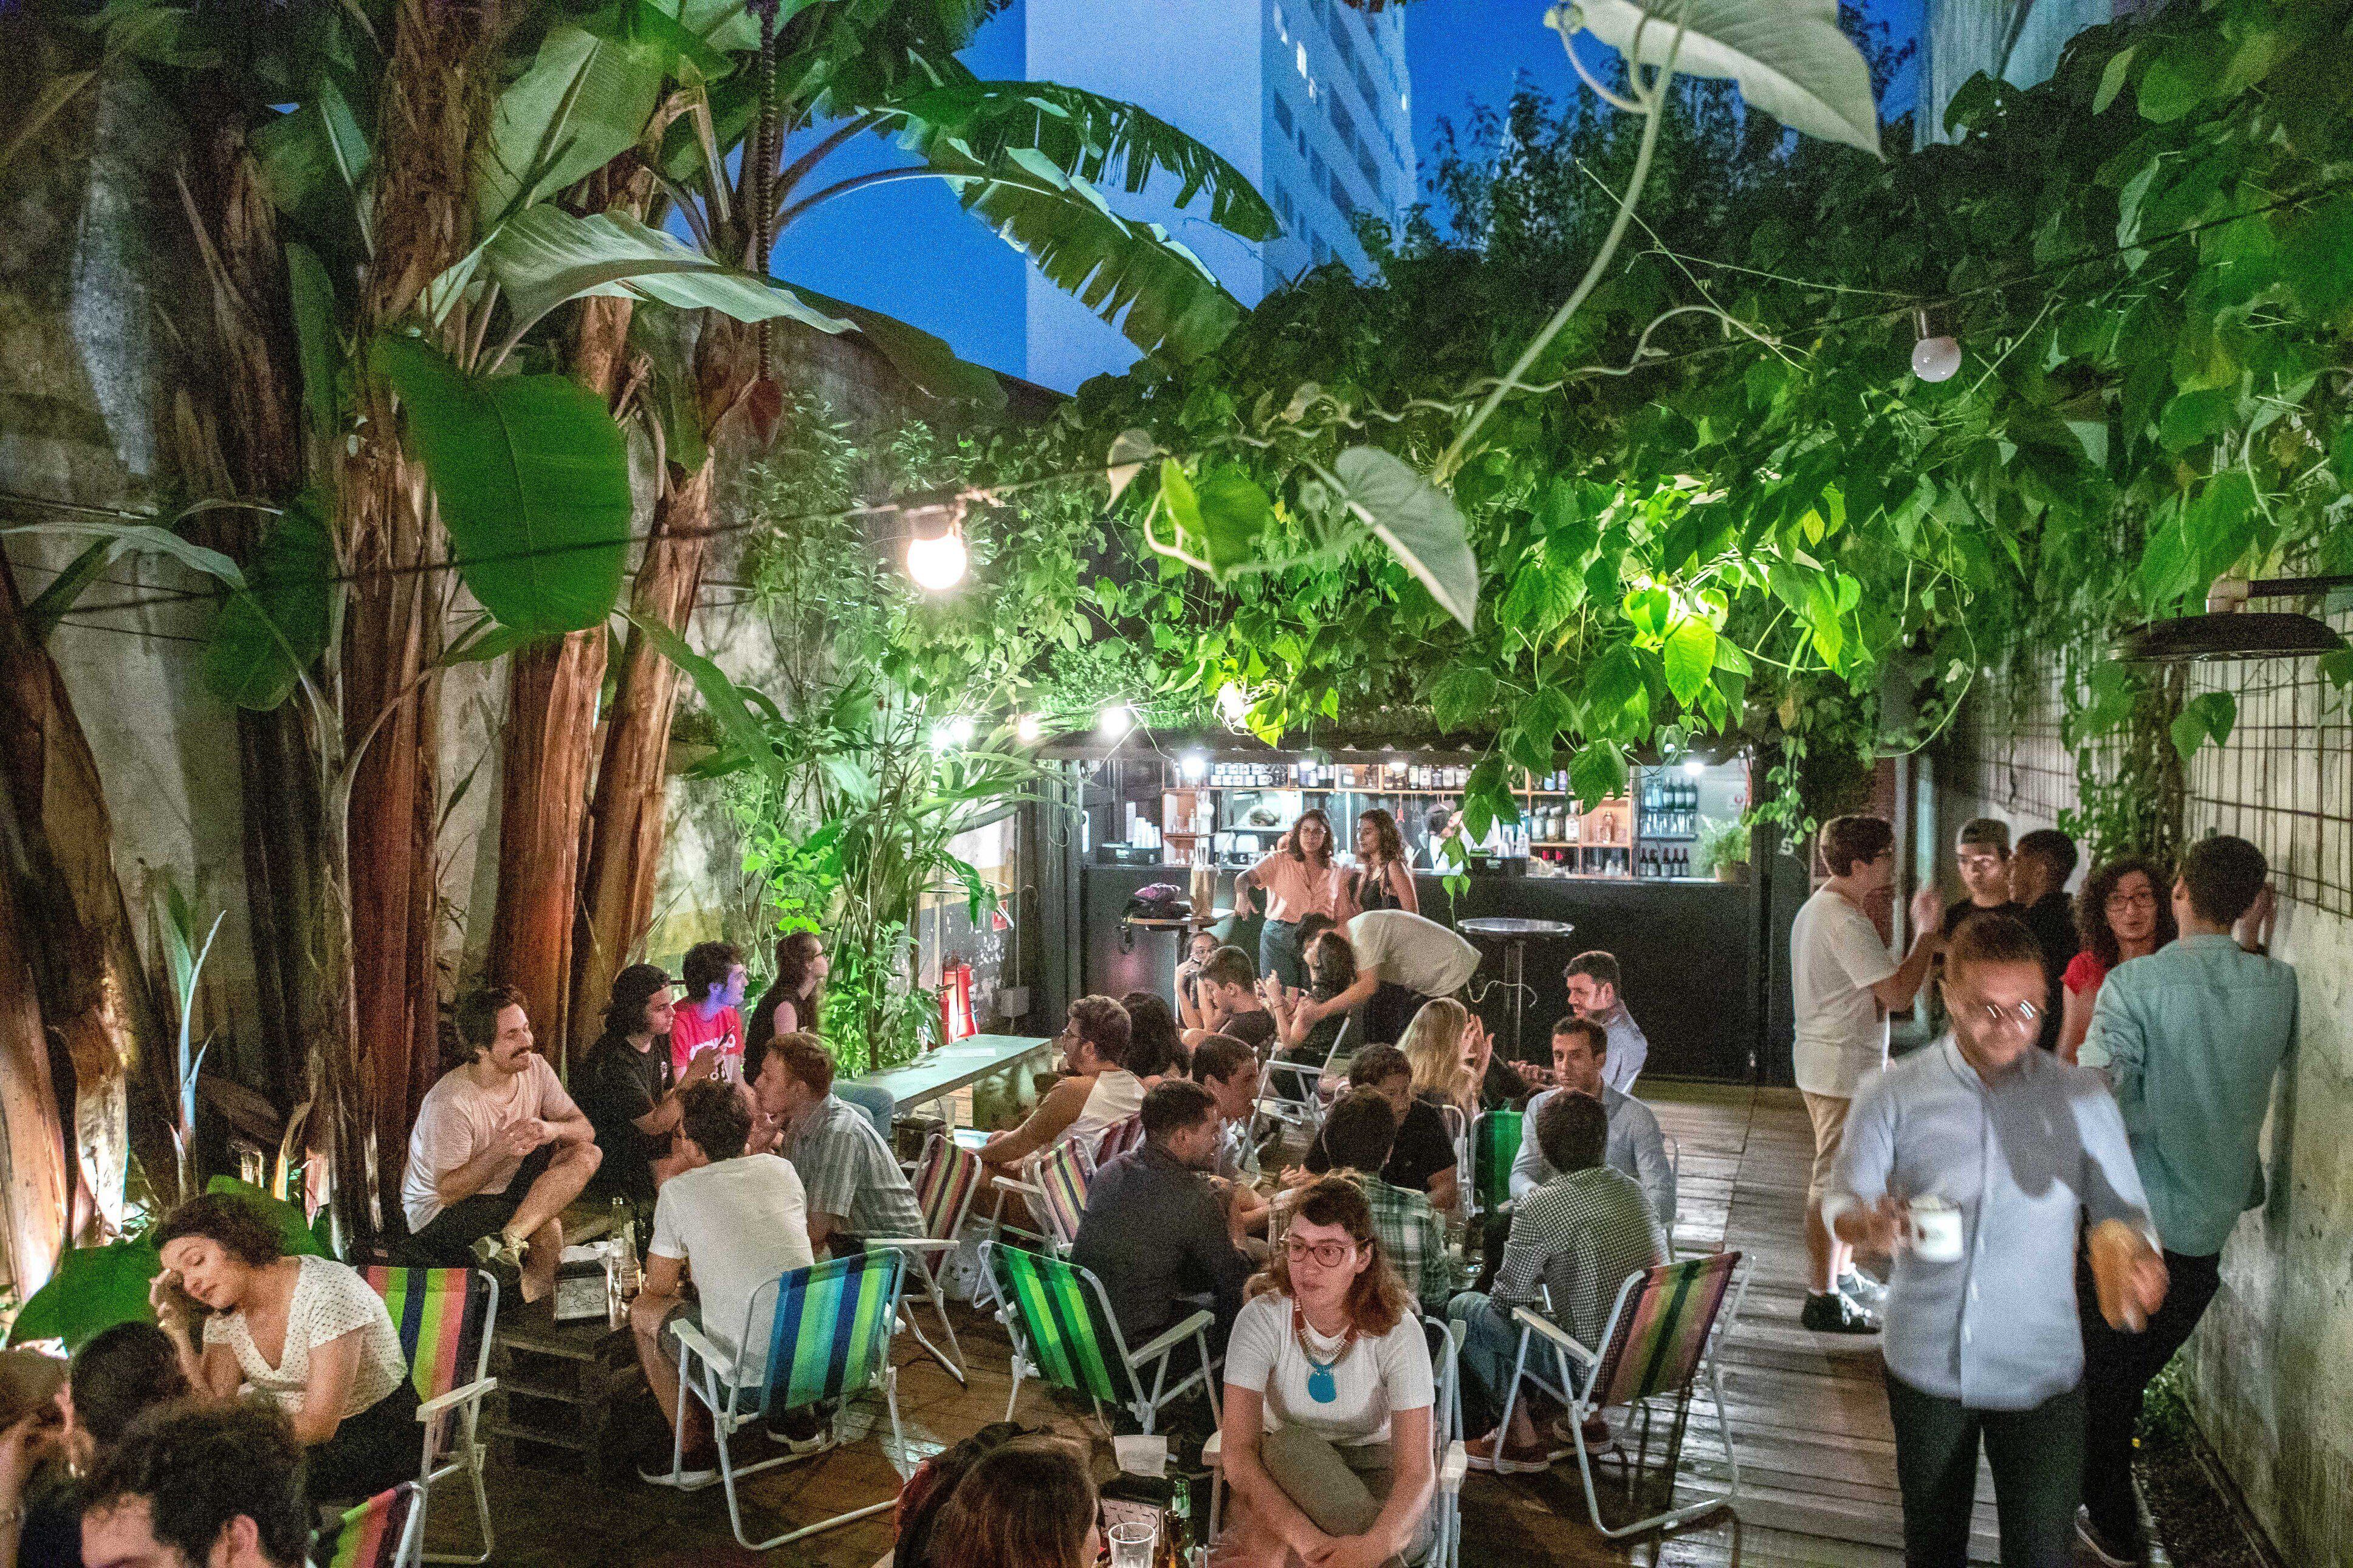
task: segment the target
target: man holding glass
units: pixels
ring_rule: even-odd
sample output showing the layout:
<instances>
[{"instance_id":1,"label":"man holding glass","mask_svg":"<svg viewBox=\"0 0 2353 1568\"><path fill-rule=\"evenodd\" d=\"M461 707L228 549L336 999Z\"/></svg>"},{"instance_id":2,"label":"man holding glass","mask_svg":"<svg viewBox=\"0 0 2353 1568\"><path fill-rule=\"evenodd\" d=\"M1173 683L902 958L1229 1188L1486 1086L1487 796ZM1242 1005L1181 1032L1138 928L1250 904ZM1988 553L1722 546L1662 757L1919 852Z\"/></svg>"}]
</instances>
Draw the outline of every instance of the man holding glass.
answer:
<instances>
[{"instance_id":1,"label":"man holding glass","mask_svg":"<svg viewBox=\"0 0 2353 1568\"><path fill-rule=\"evenodd\" d=\"M2074 1511L2084 1443L2084 1344L2074 1283L2080 1215L2091 1222L2087 1248L2101 1313L2109 1326L2139 1332L2165 1300L2167 1280L2120 1111L2099 1076L2035 1048L2048 987L2040 946L2031 930L2010 916L1986 912L1961 922L1947 952L1942 991L1953 1024L1949 1036L1885 1069L1856 1097L1821 1215L1840 1240L1869 1253L1894 1253L1883 1346L1909 1568L1964 1568L1981 1441L1995 1479L2003 1563L2014 1568L2068 1568L2074 1561Z\"/></svg>"}]
</instances>

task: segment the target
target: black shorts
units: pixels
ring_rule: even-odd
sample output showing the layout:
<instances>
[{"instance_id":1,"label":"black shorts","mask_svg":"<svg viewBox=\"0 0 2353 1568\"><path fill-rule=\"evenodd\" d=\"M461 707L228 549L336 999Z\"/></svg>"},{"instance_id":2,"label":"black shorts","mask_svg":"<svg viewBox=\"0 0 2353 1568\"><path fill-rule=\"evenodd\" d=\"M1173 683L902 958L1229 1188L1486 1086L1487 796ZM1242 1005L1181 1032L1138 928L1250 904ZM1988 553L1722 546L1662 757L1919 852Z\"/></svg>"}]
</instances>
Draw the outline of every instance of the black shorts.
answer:
<instances>
[{"instance_id":1,"label":"black shorts","mask_svg":"<svg viewBox=\"0 0 2353 1568\"><path fill-rule=\"evenodd\" d=\"M558 1145L550 1142L526 1156L502 1193L477 1194L444 1208L421 1230L412 1236L412 1253L424 1267L456 1267L472 1264L471 1244L478 1239L501 1234L512 1220L532 1186L547 1171Z\"/></svg>"}]
</instances>

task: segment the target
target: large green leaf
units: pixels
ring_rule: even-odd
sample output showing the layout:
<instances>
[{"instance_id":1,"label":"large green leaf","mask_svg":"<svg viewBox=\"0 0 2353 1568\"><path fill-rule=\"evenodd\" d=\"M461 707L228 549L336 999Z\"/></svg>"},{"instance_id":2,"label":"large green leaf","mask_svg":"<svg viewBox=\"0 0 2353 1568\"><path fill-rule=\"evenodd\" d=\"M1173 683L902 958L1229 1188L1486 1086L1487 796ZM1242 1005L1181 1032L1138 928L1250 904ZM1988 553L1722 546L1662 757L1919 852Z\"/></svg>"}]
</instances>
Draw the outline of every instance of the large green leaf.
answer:
<instances>
[{"instance_id":1,"label":"large green leaf","mask_svg":"<svg viewBox=\"0 0 2353 1568\"><path fill-rule=\"evenodd\" d=\"M986 166L944 142L933 148L932 167L957 191L963 205L1030 258L1049 280L1071 294L1143 350L1188 361L1208 353L1224 341L1240 319L1241 309L1197 256L1156 224L1129 221L1118 216L1089 181L1065 173L1036 149L1012 148Z\"/></svg>"},{"instance_id":2,"label":"large green leaf","mask_svg":"<svg viewBox=\"0 0 2353 1568\"><path fill-rule=\"evenodd\" d=\"M272 202L307 236L331 250L347 254L364 253L369 246L363 193L373 157L368 137L347 95L332 78L322 75L311 85L308 96L290 111L256 129L249 140Z\"/></svg>"},{"instance_id":3,"label":"large green leaf","mask_svg":"<svg viewBox=\"0 0 2353 1568\"><path fill-rule=\"evenodd\" d=\"M26 532L94 538L106 543L104 562L109 563L127 553L145 553L167 556L234 589L244 586L244 575L234 561L219 552L194 543L164 526L111 521L94 518L69 518L42 523L0 528L0 537Z\"/></svg>"},{"instance_id":4,"label":"large green leaf","mask_svg":"<svg viewBox=\"0 0 2353 1568\"><path fill-rule=\"evenodd\" d=\"M895 318L794 285L787 286L807 305L849 322L878 350L902 375L934 397L969 403L992 410L1005 405L1005 385L995 372L959 358L945 341Z\"/></svg>"},{"instance_id":5,"label":"large green leaf","mask_svg":"<svg viewBox=\"0 0 2353 1568\"><path fill-rule=\"evenodd\" d=\"M408 440L432 481L464 581L478 600L501 624L535 634L571 632L602 624L618 596L632 514L626 444L603 399L565 376L550 374L480 379L466 377L446 357L415 338L385 338L376 343L376 363L399 393L406 412Z\"/></svg>"},{"instance_id":6,"label":"large green leaf","mask_svg":"<svg viewBox=\"0 0 2353 1568\"><path fill-rule=\"evenodd\" d=\"M1266 240L1278 231L1273 211L1244 174L1208 147L1131 103L1050 82L987 81L957 78L875 108L880 129L898 131L902 144L927 157L941 142L951 142L965 154L986 163L1016 148L1034 149L1067 174L1103 185L1118 180L1131 195L1144 192L1156 174L1176 181L1171 205L1183 209L1206 192L1210 221L1249 239Z\"/></svg>"},{"instance_id":7,"label":"large green leaf","mask_svg":"<svg viewBox=\"0 0 2353 1568\"><path fill-rule=\"evenodd\" d=\"M483 248L480 264L501 283L518 322L529 324L566 300L586 295L624 296L666 303L680 309L712 309L745 322L787 317L831 334L849 330L850 323L804 303L792 290L727 266L660 231L613 212L576 217L548 203L523 211L502 226Z\"/></svg>"},{"instance_id":8,"label":"large green leaf","mask_svg":"<svg viewBox=\"0 0 2353 1568\"><path fill-rule=\"evenodd\" d=\"M1683 74L1735 79L1748 105L1806 134L1854 146L1877 157L1881 153L1877 115L1867 63L1837 25L1838 0L1585 0L1585 4L1556 6L1546 17L1571 47L1579 25L1624 56L1638 47L1642 64L1664 66L1672 54L1674 69ZM1677 46L1678 23L1685 29Z\"/></svg>"},{"instance_id":9,"label":"large green leaf","mask_svg":"<svg viewBox=\"0 0 2353 1568\"><path fill-rule=\"evenodd\" d=\"M631 614L630 620L663 657L687 675L729 742L722 769L727 771L744 766L774 767L776 749L754 708L764 710L771 720L782 721L765 695L737 684L710 658L695 652L677 631L656 618Z\"/></svg>"},{"instance_id":10,"label":"large green leaf","mask_svg":"<svg viewBox=\"0 0 2353 1568\"><path fill-rule=\"evenodd\" d=\"M1662 647L1665 675L1669 689L1677 700L1687 705L1694 701L1710 679L1715 661L1716 634L1712 625L1702 616L1687 616L1672 628Z\"/></svg>"},{"instance_id":11,"label":"large green leaf","mask_svg":"<svg viewBox=\"0 0 2353 1568\"><path fill-rule=\"evenodd\" d=\"M315 433L322 441L332 441L340 427L341 394L340 378L346 353L337 326L338 313L332 282L323 263L311 247L290 240L285 247L290 305L293 315L304 409Z\"/></svg>"},{"instance_id":12,"label":"large green leaf","mask_svg":"<svg viewBox=\"0 0 2353 1568\"><path fill-rule=\"evenodd\" d=\"M1468 629L1476 614L1480 577L1479 565L1467 540L1464 521L1450 498L1395 455L1376 447L1356 447L1343 451L1334 464L1334 473L1343 488L1347 504L1366 521L1449 614Z\"/></svg>"},{"instance_id":13,"label":"large green leaf","mask_svg":"<svg viewBox=\"0 0 2353 1568\"><path fill-rule=\"evenodd\" d=\"M551 29L524 73L500 93L475 168L478 219L485 228L584 177L636 144L646 130L660 95L674 53L637 37L608 9L596 27L567 22Z\"/></svg>"},{"instance_id":14,"label":"large green leaf","mask_svg":"<svg viewBox=\"0 0 2353 1568\"><path fill-rule=\"evenodd\" d=\"M333 1257L332 1251L317 1234L312 1223L299 1206L273 1196L259 1187L230 1176L214 1175L206 1184L206 1194L234 1197L256 1210L278 1230L280 1250L287 1256Z\"/></svg>"},{"instance_id":15,"label":"large green leaf","mask_svg":"<svg viewBox=\"0 0 2353 1568\"><path fill-rule=\"evenodd\" d=\"M8 1342L13 1345L52 1340L61 1340L69 1352L76 1352L96 1334L122 1322L155 1321L148 1301L151 1281L163 1268L156 1247L142 1237L105 1247L73 1248L62 1255L57 1273L26 1302L9 1327Z\"/></svg>"},{"instance_id":16,"label":"large green leaf","mask_svg":"<svg viewBox=\"0 0 2353 1568\"><path fill-rule=\"evenodd\" d=\"M322 519L322 497L308 492L286 509L256 550L245 587L232 591L213 625L204 661L207 685L225 704L258 711L273 709L292 692L301 676L325 648L332 621L332 578L338 569L333 542Z\"/></svg>"}]
</instances>

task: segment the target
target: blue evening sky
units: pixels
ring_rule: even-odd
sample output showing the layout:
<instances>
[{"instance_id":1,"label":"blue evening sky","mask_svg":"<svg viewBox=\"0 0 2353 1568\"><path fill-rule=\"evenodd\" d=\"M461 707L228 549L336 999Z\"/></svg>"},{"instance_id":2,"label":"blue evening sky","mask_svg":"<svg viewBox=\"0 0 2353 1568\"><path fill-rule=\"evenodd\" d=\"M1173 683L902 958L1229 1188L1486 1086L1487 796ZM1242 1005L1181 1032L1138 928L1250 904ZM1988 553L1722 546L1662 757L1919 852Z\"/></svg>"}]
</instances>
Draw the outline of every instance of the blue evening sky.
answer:
<instances>
[{"instance_id":1,"label":"blue evening sky","mask_svg":"<svg viewBox=\"0 0 2353 1568\"><path fill-rule=\"evenodd\" d=\"M854 302L885 310L944 338L967 360L1018 373L1022 360L1022 257L961 211L944 185L917 179L863 187L814 209L781 236L774 259L776 276ZM1415 135L1425 172L1432 162L1436 123L1443 116L1460 121L1473 102L1501 108L1523 77L1563 100L1579 89L1554 34L1540 25L1546 0L1419 0L1405 9ZM1018 3L986 26L963 57L984 79L1022 75L1021 10ZM905 161L895 150L871 140L837 153L828 163L834 179ZM1924 0L1866 0L1866 9L1891 24L1898 40L1917 37ZM1892 117L1909 108L1918 89L1916 60L1894 84L1882 110Z\"/></svg>"}]
</instances>

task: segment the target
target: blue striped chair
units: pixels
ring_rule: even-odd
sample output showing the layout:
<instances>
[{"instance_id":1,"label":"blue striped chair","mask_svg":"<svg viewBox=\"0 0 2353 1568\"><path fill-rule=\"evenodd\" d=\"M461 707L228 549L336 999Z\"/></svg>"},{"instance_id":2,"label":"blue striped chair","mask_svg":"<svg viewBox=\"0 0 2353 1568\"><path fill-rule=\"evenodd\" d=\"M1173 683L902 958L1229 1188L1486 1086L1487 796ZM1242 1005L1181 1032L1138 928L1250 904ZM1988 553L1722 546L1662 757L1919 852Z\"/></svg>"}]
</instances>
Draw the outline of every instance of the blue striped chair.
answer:
<instances>
[{"instance_id":1,"label":"blue striped chair","mask_svg":"<svg viewBox=\"0 0 2353 1568\"><path fill-rule=\"evenodd\" d=\"M791 1460L790 1454L738 1467L730 1456L731 1435L777 1414L879 1389L886 1399L892 1445L885 1456L902 1481L911 1469L896 1398L896 1377L890 1355L899 1326L907 1254L888 1247L824 1261L784 1275L754 1295L738 1342L748 1352L741 1362L726 1355L695 1323L681 1321L670 1325L680 1345L680 1423L673 1435L673 1476L682 1472L684 1412L690 1396L710 1412L732 1527L738 1542L758 1552L892 1509L898 1495L755 1542L745 1534L737 1487L739 1479ZM761 1362L749 1361L753 1328L772 1302L775 1313Z\"/></svg>"}]
</instances>

